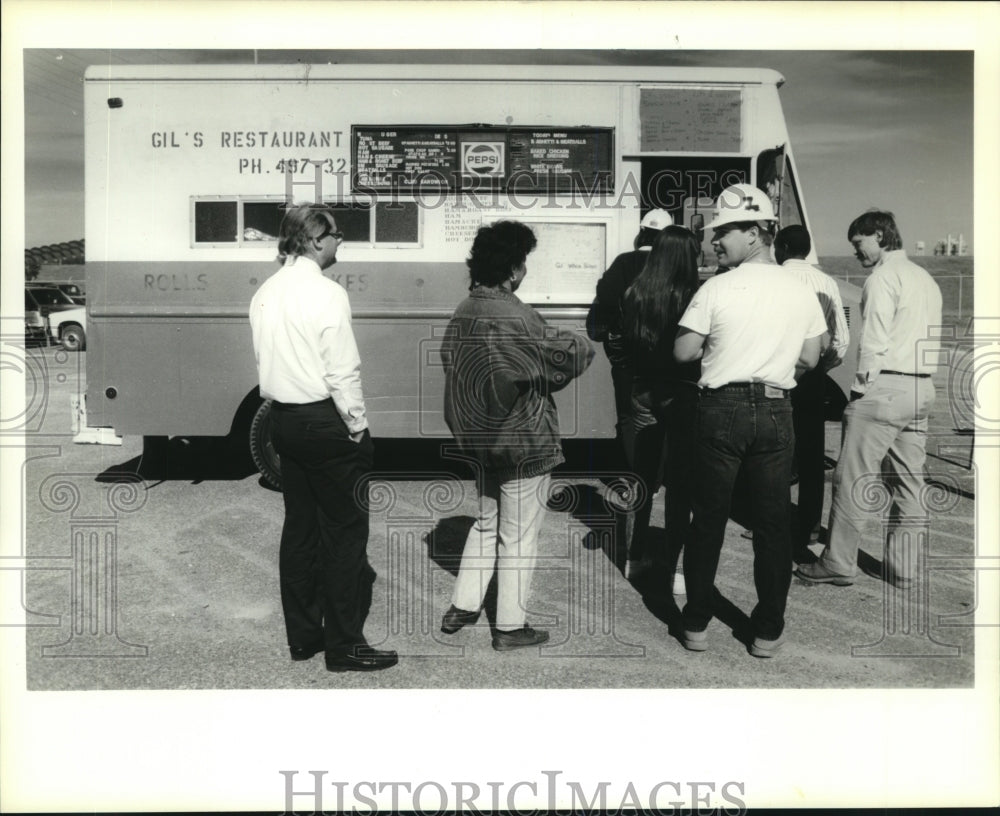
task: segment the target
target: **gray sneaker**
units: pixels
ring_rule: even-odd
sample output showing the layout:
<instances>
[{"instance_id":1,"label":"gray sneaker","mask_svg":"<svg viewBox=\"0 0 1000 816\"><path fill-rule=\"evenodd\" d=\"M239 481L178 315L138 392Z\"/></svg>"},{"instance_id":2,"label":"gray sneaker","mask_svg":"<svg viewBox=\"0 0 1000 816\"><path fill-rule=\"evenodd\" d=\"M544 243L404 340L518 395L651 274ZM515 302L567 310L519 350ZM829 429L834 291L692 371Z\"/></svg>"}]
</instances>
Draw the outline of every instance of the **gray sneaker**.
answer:
<instances>
[{"instance_id":1,"label":"gray sneaker","mask_svg":"<svg viewBox=\"0 0 1000 816\"><path fill-rule=\"evenodd\" d=\"M549 632L542 630L536 630L526 624L522 629L507 631L496 630L492 640L492 645L495 651L507 651L541 644L549 640Z\"/></svg>"},{"instance_id":2,"label":"gray sneaker","mask_svg":"<svg viewBox=\"0 0 1000 816\"><path fill-rule=\"evenodd\" d=\"M757 637L755 637L748 651L752 656L760 658L773 658L780 652L784 645L784 638L780 637L774 640L769 640Z\"/></svg>"}]
</instances>

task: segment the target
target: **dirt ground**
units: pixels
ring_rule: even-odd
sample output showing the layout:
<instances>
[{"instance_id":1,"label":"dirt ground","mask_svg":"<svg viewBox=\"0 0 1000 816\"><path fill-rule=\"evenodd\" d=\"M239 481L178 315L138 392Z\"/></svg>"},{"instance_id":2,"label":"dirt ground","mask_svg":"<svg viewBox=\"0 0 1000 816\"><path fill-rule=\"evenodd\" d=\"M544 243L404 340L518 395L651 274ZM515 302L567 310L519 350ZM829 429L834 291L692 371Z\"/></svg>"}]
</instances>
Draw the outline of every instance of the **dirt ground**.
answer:
<instances>
[{"instance_id":1,"label":"dirt ground","mask_svg":"<svg viewBox=\"0 0 1000 816\"><path fill-rule=\"evenodd\" d=\"M528 601L530 623L552 632L546 646L503 655L491 649L487 619L450 637L437 628L449 601L463 539L473 518L475 495L467 473L429 446L378 439L369 558L378 575L366 633L371 642L400 652L400 666L375 675L329 674L320 659L294 664L287 656L277 584L277 546L282 520L282 497L210 440L171 440L165 462L143 462L141 439L127 437L120 447L73 444L69 398L84 391L86 355L39 347L27 350L28 390L23 487L26 525L23 595L27 627L27 688L33 690L359 688L846 688L962 688L974 685L974 580L976 479L963 389L962 355L934 378L939 392L928 449L928 500L934 506L925 582L908 595L863 574L852 587L812 586L794 578L787 607L786 648L776 660L753 659L739 638L755 601L751 544L736 521L729 524L717 581L718 617L710 626L708 652L688 653L675 638L680 597L672 598L664 575L633 586L623 577L615 548L622 517L607 499L609 475L594 463L607 459L606 445L567 443L568 463L555 474L553 496L541 538L539 564ZM861 562L876 569L881 556L880 521L873 517ZM831 466L839 450L840 426L827 425L827 455ZM662 497L654 508L653 525L662 538Z\"/></svg>"}]
</instances>

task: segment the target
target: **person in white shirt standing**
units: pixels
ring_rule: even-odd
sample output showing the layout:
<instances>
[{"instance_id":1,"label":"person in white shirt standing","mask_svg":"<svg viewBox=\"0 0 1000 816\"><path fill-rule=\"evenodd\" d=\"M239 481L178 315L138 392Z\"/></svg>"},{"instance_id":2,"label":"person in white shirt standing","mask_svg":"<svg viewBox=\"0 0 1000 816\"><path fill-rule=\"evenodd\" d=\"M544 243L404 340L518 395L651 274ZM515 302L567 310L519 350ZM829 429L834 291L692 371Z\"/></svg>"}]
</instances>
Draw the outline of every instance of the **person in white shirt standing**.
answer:
<instances>
[{"instance_id":1,"label":"person in white shirt standing","mask_svg":"<svg viewBox=\"0 0 1000 816\"><path fill-rule=\"evenodd\" d=\"M826 325L814 291L772 263L769 227L776 219L766 193L748 185L733 185L720 194L712 223L713 243L720 262L731 270L705 281L681 318L673 352L678 363L702 359L699 399L693 509L693 540L683 559L688 601L683 610L683 645L694 652L707 649L707 627L713 616L715 579L737 476L742 467L749 487L753 529L754 579L758 601L750 617L750 632L737 634L746 638L751 655L768 659L783 646L784 615L792 572L790 525L790 486L794 438L790 392L795 386L796 370L815 367Z\"/></svg>"},{"instance_id":2,"label":"person in white shirt standing","mask_svg":"<svg viewBox=\"0 0 1000 816\"><path fill-rule=\"evenodd\" d=\"M881 578L900 589L908 589L916 576L919 541L926 538L929 517L921 502L928 416L936 393L930 377L937 366L939 354L931 340L934 329L942 325L941 290L926 270L908 260L892 213L873 209L856 218L849 226L848 238L861 265L873 271L864 283L861 305L862 320L857 372L844 418L844 439L834 476L828 542L817 563L801 565L795 573L805 581L845 586L854 583L863 528L871 513L863 504L873 482L883 480L892 497Z\"/></svg>"},{"instance_id":3,"label":"person in white shirt standing","mask_svg":"<svg viewBox=\"0 0 1000 816\"><path fill-rule=\"evenodd\" d=\"M802 373L791 395L795 436L795 459L798 475L798 502L792 530L793 560L806 563L816 559L808 547L812 534L821 523L824 495L825 453L825 395L828 379L827 372L843 363L849 344L849 331L838 286L830 276L806 260L812 248L811 238L807 229L800 225L789 225L776 233L773 244L775 259L782 268L815 291L827 325L827 334L817 367Z\"/></svg>"},{"instance_id":4,"label":"person in white shirt standing","mask_svg":"<svg viewBox=\"0 0 1000 816\"><path fill-rule=\"evenodd\" d=\"M343 236L329 207L301 205L289 208L280 226L278 248L282 267L261 286L252 299L249 316L262 397L273 400L273 444L280 457L285 511L279 554L280 589L291 659L303 661L322 651L329 671L371 671L390 667L399 661L396 652L373 649L362 632L370 604L374 573L367 560L369 517L366 501L367 483L373 464L373 444L369 433L360 377L360 360L351 325L350 305L345 290L322 272L334 264Z\"/></svg>"}]
</instances>

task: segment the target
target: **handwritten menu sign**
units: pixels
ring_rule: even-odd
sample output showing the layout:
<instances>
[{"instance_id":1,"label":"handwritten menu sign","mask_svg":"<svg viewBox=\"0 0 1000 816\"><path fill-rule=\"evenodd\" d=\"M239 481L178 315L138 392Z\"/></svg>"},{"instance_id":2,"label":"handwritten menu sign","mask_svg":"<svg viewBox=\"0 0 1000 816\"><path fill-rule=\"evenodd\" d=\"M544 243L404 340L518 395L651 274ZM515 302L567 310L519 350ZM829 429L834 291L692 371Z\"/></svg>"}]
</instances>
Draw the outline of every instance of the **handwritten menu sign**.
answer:
<instances>
[{"instance_id":1,"label":"handwritten menu sign","mask_svg":"<svg viewBox=\"0 0 1000 816\"><path fill-rule=\"evenodd\" d=\"M352 127L352 184L355 191L453 191L475 188L526 192L613 191L613 128L549 128L492 126L380 125Z\"/></svg>"},{"instance_id":2,"label":"handwritten menu sign","mask_svg":"<svg viewBox=\"0 0 1000 816\"><path fill-rule=\"evenodd\" d=\"M665 151L708 152L739 152L742 148L742 99L740 90L681 88L642 88L640 92L640 152Z\"/></svg>"},{"instance_id":3,"label":"handwritten menu sign","mask_svg":"<svg viewBox=\"0 0 1000 816\"><path fill-rule=\"evenodd\" d=\"M526 222L536 234L537 248L529 254L526 263L528 272L516 294L524 301L535 304L568 305L589 305L592 300L597 282L605 270L606 252L606 225L602 222L578 223Z\"/></svg>"}]
</instances>

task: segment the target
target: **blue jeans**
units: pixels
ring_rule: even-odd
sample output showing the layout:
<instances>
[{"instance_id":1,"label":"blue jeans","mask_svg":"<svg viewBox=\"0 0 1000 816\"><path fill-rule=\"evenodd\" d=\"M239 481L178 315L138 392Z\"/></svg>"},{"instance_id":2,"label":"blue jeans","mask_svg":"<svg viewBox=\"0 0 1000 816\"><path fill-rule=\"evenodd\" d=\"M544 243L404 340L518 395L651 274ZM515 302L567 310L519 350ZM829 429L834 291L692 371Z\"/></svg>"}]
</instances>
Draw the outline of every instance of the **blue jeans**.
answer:
<instances>
[{"instance_id":1,"label":"blue jeans","mask_svg":"<svg viewBox=\"0 0 1000 816\"><path fill-rule=\"evenodd\" d=\"M742 465L748 486L753 535L754 579L758 602L751 615L752 635L766 639L777 639L784 629L784 613L792 572L790 524L790 483L794 446L794 436L791 403L789 397L766 397L764 384L733 384L702 392L699 401L693 513L693 541L685 553L684 572L688 599L683 611L684 628L690 631L704 631L713 615L714 582L732 501L734 483Z\"/></svg>"}]
</instances>

